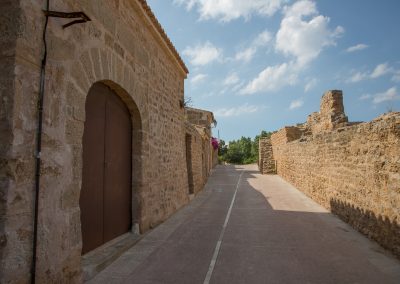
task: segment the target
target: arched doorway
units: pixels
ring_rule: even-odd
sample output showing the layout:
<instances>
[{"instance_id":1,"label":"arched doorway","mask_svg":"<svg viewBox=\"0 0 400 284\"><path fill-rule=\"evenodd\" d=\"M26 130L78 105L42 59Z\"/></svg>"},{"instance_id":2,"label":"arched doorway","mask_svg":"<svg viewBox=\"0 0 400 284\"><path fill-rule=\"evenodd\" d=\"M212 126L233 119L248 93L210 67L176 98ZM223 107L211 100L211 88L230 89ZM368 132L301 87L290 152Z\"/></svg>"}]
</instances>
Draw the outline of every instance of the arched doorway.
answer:
<instances>
[{"instance_id":1,"label":"arched doorway","mask_svg":"<svg viewBox=\"0 0 400 284\"><path fill-rule=\"evenodd\" d=\"M83 137L83 162L82 185L80 201L82 232L82 255L131 230L132 222L132 124L129 111L124 103L110 88L103 84L97 83L91 87L86 100L86 118Z\"/></svg>"}]
</instances>

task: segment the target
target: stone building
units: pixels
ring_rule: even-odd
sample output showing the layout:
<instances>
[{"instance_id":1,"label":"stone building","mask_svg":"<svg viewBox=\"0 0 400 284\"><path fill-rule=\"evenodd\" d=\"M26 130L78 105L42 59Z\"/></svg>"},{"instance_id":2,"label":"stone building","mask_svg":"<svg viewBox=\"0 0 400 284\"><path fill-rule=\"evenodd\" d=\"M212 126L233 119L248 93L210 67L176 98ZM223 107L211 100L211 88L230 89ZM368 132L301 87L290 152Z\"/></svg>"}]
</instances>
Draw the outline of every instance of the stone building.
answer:
<instances>
[{"instance_id":1,"label":"stone building","mask_svg":"<svg viewBox=\"0 0 400 284\"><path fill-rule=\"evenodd\" d=\"M184 83L188 70L177 52L144 0L52 0L48 1L30 0L8 0L0 2L0 119L0 283L27 283L33 274L38 283L78 283L83 281L83 270L87 277L107 263L105 255L116 253L113 247L124 247L133 241L138 233L144 232L157 225L190 200L186 155L187 131L183 99ZM210 168L208 163L202 176L207 175ZM59 12L84 12L72 14L52 13ZM111 241L107 251L101 249Z\"/></svg>"},{"instance_id":2,"label":"stone building","mask_svg":"<svg viewBox=\"0 0 400 284\"><path fill-rule=\"evenodd\" d=\"M394 112L385 114L369 122L362 123L356 122L349 122L344 111L342 91L329 91L322 97L320 111L309 116L306 123L297 126L285 127L273 134L270 140L260 140L260 170L264 173L271 173L275 172L312 198L336 214L355 228L380 244L400 257L400 143L400 112Z\"/></svg>"},{"instance_id":3,"label":"stone building","mask_svg":"<svg viewBox=\"0 0 400 284\"><path fill-rule=\"evenodd\" d=\"M212 168L215 167L218 162L218 150L213 149L211 143L212 133L211 129L213 124L217 123L214 118L213 113L208 111L188 107L185 109L186 113L186 142L187 164L189 184L189 189L191 194L196 194L202 189Z\"/></svg>"}]
</instances>

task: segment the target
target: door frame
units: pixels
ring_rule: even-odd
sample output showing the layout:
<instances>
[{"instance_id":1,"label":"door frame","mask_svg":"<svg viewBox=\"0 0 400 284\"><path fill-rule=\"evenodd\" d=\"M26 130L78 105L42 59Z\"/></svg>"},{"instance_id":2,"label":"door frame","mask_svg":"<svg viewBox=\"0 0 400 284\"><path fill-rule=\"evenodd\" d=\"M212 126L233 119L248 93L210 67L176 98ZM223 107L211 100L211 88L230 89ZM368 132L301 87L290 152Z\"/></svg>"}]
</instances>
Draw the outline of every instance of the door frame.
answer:
<instances>
[{"instance_id":1,"label":"door frame","mask_svg":"<svg viewBox=\"0 0 400 284\"><path fill-rule=\"evenodd\" d=\"M137 234L141 233L140 226L141 228L142 203L140 198L143 186L143 163L142 159L143 153L142 151L143 147L143 135L141 114L137 105L129 94L119 85L109 80L102 81L99 81L93 84L89 89L88 94L96 84L101 84L107 86L112 92L120 98L127 108L129 112L131 120L132 130L131 164L132 171L131 172L131 221L132 227L129 231ZM100 248L108 244L106 243L99 247ZM82 156L83 154L83 146L82 148ZM81 171L83 171L83 167L82 165ZM82 230L81 232L81 240L82 238Z\"/></svg>"}]
</instances>

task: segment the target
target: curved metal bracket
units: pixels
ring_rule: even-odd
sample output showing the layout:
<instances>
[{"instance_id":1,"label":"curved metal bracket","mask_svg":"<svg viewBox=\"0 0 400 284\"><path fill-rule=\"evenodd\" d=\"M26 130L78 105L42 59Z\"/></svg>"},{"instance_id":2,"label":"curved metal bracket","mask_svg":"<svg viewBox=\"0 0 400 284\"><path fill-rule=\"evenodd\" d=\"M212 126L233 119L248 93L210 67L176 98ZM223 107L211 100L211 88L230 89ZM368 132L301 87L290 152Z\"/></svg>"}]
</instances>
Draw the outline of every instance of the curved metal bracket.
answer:
<instances>
[{"instance_id":1,"label":"curved metal bracket","mask_svg":"<svg viewBox=\"0 0 400 284\"><path fill-rule=\"evenodd\" d=\"M72 25L80 23L85 23L92 20L83 12L65 12L49 11L45 10L43 11L46 17L69 18L67 19L77 19L64 25L62 26L64 29Z\"/></svg>"}]
</instances>

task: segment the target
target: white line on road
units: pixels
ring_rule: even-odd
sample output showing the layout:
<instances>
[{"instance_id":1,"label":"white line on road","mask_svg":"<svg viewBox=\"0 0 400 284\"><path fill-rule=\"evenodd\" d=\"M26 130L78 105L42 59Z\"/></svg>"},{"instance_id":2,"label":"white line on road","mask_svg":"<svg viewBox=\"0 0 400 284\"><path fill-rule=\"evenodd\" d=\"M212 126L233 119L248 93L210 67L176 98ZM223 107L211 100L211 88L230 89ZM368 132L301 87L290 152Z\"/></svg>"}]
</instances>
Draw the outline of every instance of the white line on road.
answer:
<instances>
[{"instance_id":1,"label":"white line on road","mask_svg":"<svg viewBox=\"0 0 400 284\"><path fill-rule=\"evenodd\" d=\"M222 241L228 222L230 218L231 213L236 196L239 186L243 172L244 171L242 171L237 182L235 192L232 199L228 212L226 216L224 224L217 243L214 252L206 277L203 283L204 284L209 284L212 275L218 256Z\"/></svg>"}]
</instances>

